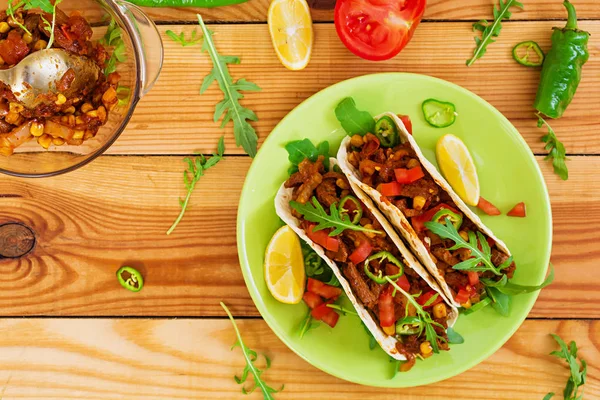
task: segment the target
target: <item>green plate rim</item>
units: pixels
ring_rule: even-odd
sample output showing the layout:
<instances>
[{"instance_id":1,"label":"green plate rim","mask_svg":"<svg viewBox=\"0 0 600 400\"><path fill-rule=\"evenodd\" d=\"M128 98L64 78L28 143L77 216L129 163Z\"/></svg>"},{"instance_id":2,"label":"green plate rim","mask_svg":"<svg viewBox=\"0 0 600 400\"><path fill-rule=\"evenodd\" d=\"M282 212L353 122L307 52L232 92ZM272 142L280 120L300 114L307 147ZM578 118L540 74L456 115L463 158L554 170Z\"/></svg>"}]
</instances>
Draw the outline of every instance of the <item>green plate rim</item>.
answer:
<instances>
[{"instance_id":1,"label":"green plate rim","mask_svg":"<svg viewBox=\"0 0 600 400\"><path fill-rule=\"evenodd\" d=\"M253 282L244 242L242 211L244 207L243 200L250 189L247 178L252 174L256 164L254 159L247 173L241 193L236 223L236 233L238 256L242 272L248 291L260 314L269 327L284 344L300 357L310 364L326 373L343 380L367 386L387 388L403 388L427 385L445 380L461 374L479 364L488 358L501 348L514 334L521 326L531 311L539 295L540 291L535 292L526 305L527 312L519 318L513 329L507 332L495 346L491 346L489 350L474 357L470 363L466 363L445 375L426 378L415 384L401 380L386 380L384 384L375 384L368 380L349 380L339 373L318 360L311 360L289 342L286 334L275 326L275 320L266 308L261 296ZM514 136L520 143L531 151L528 160L533 166L538 178L542 183L544 203L548 216L546 229L548 233L548 251L543 262L546 266L543 272L543 277L547 275L552 250L553 232L553 223L550 199L546 183L538 163L528 144L513 124L498 110L483 98L463 87L453 83L430 75L401 72L389 72L363 75L338 82L319 91L303 101L288 113L273 129L261 146L255 158L259 157L262 153L262 149L273 139L272 132L276 131L289 117L293 113L310 106L317 98L333 88L347 84L354 81L374 79L378 76L392 76L409 79L413 76L430 80L438 84L449 86L463 93L467 96L473 97L489 109L510 127L509 134Z\"/></svg>"}]
</instances>

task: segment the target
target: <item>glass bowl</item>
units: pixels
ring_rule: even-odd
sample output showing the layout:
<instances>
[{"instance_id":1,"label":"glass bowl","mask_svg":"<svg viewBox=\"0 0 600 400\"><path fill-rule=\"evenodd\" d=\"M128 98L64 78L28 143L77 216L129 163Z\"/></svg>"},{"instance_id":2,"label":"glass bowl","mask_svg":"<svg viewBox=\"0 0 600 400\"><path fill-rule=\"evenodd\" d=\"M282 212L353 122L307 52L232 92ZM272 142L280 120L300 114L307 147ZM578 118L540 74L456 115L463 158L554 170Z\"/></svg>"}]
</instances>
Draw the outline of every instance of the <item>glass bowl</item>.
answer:
<instances>
[{"instance_id":1,"label":"glass bowl","mask_svg":"<svg viewBox=\"0 0 600 400\"><path fill-rule=\"evenodd\" d=\"M45 177L70 172L90 162L107 150L121 134L127 125L139 100L149 91L159 76L163 61L163 45L157 28L147 15L138 7L122 0L63 0L59 6L67 15L74 11L80 11L91 25L94 31L93 40L101 39L106 32L110 22L114 21L120 27L126 50L126 61L117 64L117 72L122 76L119 84L121 97L119 104L109 115L108 121L99 131L95 137L85 141L82 145L74 146L67 145L57 146L52 145L48 150L43 149L34 139L14 149L15 153L10 156L0 156L0 172L10 175L22 177ZM0 0L0 9L6 9L7 0Z\"/></svg>"}]
</instances>

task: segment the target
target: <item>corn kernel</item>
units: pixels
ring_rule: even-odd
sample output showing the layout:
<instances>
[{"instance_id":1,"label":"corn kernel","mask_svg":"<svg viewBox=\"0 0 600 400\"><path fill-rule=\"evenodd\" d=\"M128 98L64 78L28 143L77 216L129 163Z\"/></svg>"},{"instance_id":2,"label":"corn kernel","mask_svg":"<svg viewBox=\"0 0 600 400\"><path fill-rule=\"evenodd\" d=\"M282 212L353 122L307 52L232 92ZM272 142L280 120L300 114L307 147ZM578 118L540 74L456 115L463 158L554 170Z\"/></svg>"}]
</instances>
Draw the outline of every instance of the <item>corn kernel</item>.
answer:
<instances>
[{"instance_id":1,"label":"corn kernel","mask_svg":"<svg viewBox=\"0 0 600 400\"><path fill-rule=\"evenodd\" d=\"M65 113L70 114L74 114L76 110L74 106L71 106L65 110L64 111Z\"/></svg>"},{"instance_id":2,"label":"corn kernel","mask_svg":"<svg viewBox=\"0 0 600 400\"><path fill-rule=\"evenodd\" d=\"M364 232L364 234L370 238L374 238L376 235L376 233L372 232ZM372 224L367 224L363 227L366 229L374 229Z\"/></svg>"},{"instance_id":3,"label":"corn kernel","mask_svg":"<svg viewBox=\"0 0 600 400\"><path fill-rule=\"evenodd\" d=\"M33 40L33 38L31 34L29 33L25 33L22 37L23 41L27 44L30 44Z\"/></svg>"},{"instance_id":4,"label":"corn kernel","mask_svg":"<svg viewBox=\"0 0 600 400\"><path fill-rule=\"evenodd\" d=\"M393 336L395 333L395 327L396 326L392 325L388 327L382 327L383 331L389 336Z\"/></svg>"},{"instance_id":5,"label":"corn kernel","mask_svg":"<svg viewBox=\"0 0 600 400\"><path fill-rule=\"evenodd\" d=\"M433 306L433 314L435 318L443 318L447 316L447 310L445 304L441 303L439 303Z\"/></svg>"},{"instance_id":6,"label":"corn kernel","mask_svg":"<svg viewBox=\"0 0 600 400\"><path fill-rule=\"evenodd\" d=\"M37 141L44 149L48 149L52 142L52 138L50 135L46 134L43 135L39 137L38 137Z\"/></svg>"},{"instance_id":7,"label":"corn kernel","mask_svg":"<svg viewBox=\"0 0 600 400\"><path fill-rule=\"evenodd\" d=\"M341 178L339 178L336 180L336 184L339 188L344 189L350 189L350 187L348 183L345 179Z\"/></svg>"},{"instance_id":8,"label":"corn kernel","mask_svg":"<svg viewBox=\"0 0 600 400\"><path fill-rule=\"evenodd\" d=\"M10 27L8 23L6 22L0 22L0 33L5 33L9 31L10 29Z\"/></svg>"},{"instance_id":9,"label":"corn kernel","mask_svg":"<svg viewBox=\"0 0 600 400\"><path fill-rule=\"evenodd\" d=\"M18 103L11 102L9 105L9 110L12 112L16 113L20 113L24 110L24 106Z\"/></svg>"},{"instance_id":10,"label":"corn kernel","mask_svg":"<svg viewBox=\"0 0 600 400\"><path fill-rule=\"evenodd\" d=\"M13 125L18 125L21 118L21 115L18 113L11 111L9 111L7 115L5 117L5 122L6 122Z\"/></svg>"},{"instance_id":11,"label":"corn kernel","mask_svg":"<svg viewBox=\"0 0 600 400\"><path fill-rule=\"evenodd\" d=\"M81 106L80 110L82 113L86 113L92 110L93 110L93 106L89 103L86 102Z\"/></svg>"},{"instance_id":12,"label":"corn kernel","mask_svg":"<svg viewBox=\"0 0 600 400\"><path fill-rule=\"evenodd\" d=\"M14 28L18 28L19 26L19 24L23 24L24 21L21 19L17 18L9 17L7 21L9 26Z\"/></svg>"},{"instance_id":13,"label":"corn kernel","mask_svg":"<svg viewBox=\"0 0 600 400\"><path fill-rule=\"evenodd\" d=\"M44 124L43 124L39 122L32 122L31 126L30 127L30 133L35 137L40 137L44 132Z\"/></svg>"},{"instance_id":14,"label":"corn kernel","mask_svg":"<svg viewBox=\"0 0 600 400\"><path fill-rule=\"evenodd\" d=\"M92 131L86 130L84 134L84 135L83 139L86 140L90 139L94 137L94 133Z\"/></svg>"},{"instance_id":15,"label":"corn kernel","mask_svg":"<svg viewBox=\"0 0 600 400\"><path fill-rule=\"evenodd\" d=\"M75 119L76 125L80 125L84 124L84 122L81 116L77 116Z\"/></svg>"},{"instance_id":16,"label":"corn kernel","mask_svg":"<svg viewBox=\"0 0 600 400\"><path fill-rule=\"evenodd\" d=\"M357 147L361 147L363 144L363 137L359 135L353 135L350 142L352 146Z\"/></svg>"},{"instance_id":17,"label":"corn kernel","mask_svg":"<svg viewBox=\"0 0 600 400\"><path fill-rule=\"evenodd\" d=\"M460 235L462 239L468 242L469 240L468 234L465 230L461 230L460 232L459 230L459 235Z\"/></svg>"},{"instance_id":18,"label":"corn kernel","mask_svg":"<svg viewBox=\"0 0 600 400\"><path fill-rule=\"evenodd\" d=\"M93 111L89 111L85 114L88 116L94 118L98 118L98 112L95 110L91 110Z\"/></svg>"},{"instance_id":19,"label":"corn kernel","mask_svg":"<svg viewBox=\"0 0 600 400\"><path fill-rule=\"evenodd\" d=\"M472 304L470 297L466 302L461 304L462 307L466 309L467 309L471 308Z\"/></svg>"},{"instance_id":20,"label":"corn kernel","mask_svg":"<svg viewBox=\"0 0 600 400\"><path fill-rule=\"evenodd\" d=\"M61 116L60 120L61 124L65 125L68 124L68 116Z\"/></svg>"},{"instance_id":21,"label":"corn kernel","mask_svg":"<svg viewBox=\"0 0 600 400\"><path fill-rule=\"evenodd\" d=\"M99 118L102 123L105 123L107 119L107 112L105 107L103 106L101 106L96 110Z\"/></svg>"},{"instance_id":22,"label":"corn kernel","mask_svg":"<svg viewBox=\"0 0 600 400\"><path fill-rule=\"evenodd\" d=\"M65 96L61 93L59 93L57 97L57 99L55 103L57 105L61 105L65 104L67 100Z\"/></svg>"},{"instance_id":23,"label":"corn kernel","mask_svg":"<svg viewBox=\"0 0 600 400\"><path fill-rule=\"evenodd\" d=\"M418 160L413 158L414 159L410 159L407 164L406 167L409 169L419 166L419 162Z\"/></svg>"},{"instance_id":24,"label":"corn kernel","mask_svg":"<svg viewBox=\"0 0 600 400\"><path fill-rule=\"evenodd\" d=\"M426 201L426 199L422 196L415 196L413 200L413 208L416 210L422 210L425 205Z\"/></svg>"},{"instance_id":25,"label":"corn kernel","mask_svg":"<svg viewBox=\"0 0 600 400\"><path fill-rule=\"evenodd\" d=\"M64 138L56 137L52 139L52 143L57 146L60 146L64 144L65 142Z\"/></svg>"},{"instance_id":26,"label":"corn kernel","mask_svg":"<svg viewBox=\"0 0 600 400\"><path fill-rule=\"evenodd\" d=\"M73 133L72 139L79 140L79 139L83 139L85 131L83 130L75 130L74 135Z\"/></svg>"},{"instance_id":27,"label":"corn kernel","mask_svg":"<svg viewBox=\"0 0 600 400\"><path fill-rule=\"evenodd\" d=\"M68 115L68 118L67 116L69 126L73 127L74 125L75 127L75 116L71 114L72 115Z\"/></svg>"},{"instance_id":28,"label":"corn kernel","mask_svg":"<svg viewBox=\"0 0 600 400\"><path fill-rule=\"evenodd\" d=\"M5 63L4 59L0 56L0 65L4 65Z\"/></svg>"},{"instance_id":29,"label":"corn kernel","mask_svg":"<svg viewBox=\"0 0 600 400\"><path fill-rule=\"evenodd\" d=\"M48 42L44 40L38 40L34 45L33 49L34 51L38 51L46 48L48 44Z\"/></svg>"},{"instance_id":30,"label":"corn kernel","mask_svg":"<svg viewBox=\"0 0 600 400\"><path fill-rule=\"evenodd\" d=\"M422 355L427 355L431 353L432 351L432 347L429 341L425 341L420 344L420 351Z\"/></svg>"}]
</instances>

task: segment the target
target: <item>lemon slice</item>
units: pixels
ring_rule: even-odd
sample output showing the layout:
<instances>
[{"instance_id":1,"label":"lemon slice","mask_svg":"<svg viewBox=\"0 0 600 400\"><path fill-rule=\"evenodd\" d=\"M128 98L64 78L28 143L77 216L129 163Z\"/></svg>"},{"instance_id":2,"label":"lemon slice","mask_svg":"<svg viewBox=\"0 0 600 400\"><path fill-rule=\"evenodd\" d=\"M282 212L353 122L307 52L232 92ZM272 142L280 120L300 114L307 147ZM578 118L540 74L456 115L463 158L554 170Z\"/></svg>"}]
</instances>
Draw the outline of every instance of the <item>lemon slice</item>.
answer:
<instances>
[{"instance_id":1,"label":"lemon slice","mask_svg":"<svg viewBox=\"0 0 600 400\"><path fill-rule=\"evenodd\" d=\"M268 245L266 251L264 269L266 283L269 290L274 297L279 301L288 304L295 304L301 302L304 291L306 275L305 274L304 263L300 240L294 231L288 226L284 226L275 233Z\"/></svg>"},{"instance_id":2,"label":"lemon slice","mask_svg":"<svg viewBox=\"0 0 600 400\"><path fill-rule=\"evenodd\" d=\"M273 0L268 11L268 25L273 45L278 57L284 66L291 70L300 70L306 67L310 59L313 41L313 36L312 21L309 8L306 0Z\"/></svg>"},{"instance_id":3,"label":"lemon slice","mask_svg":"<svg viewBox=\"0 0 600 400\"><path fill-rule=\"evenodd\" d=\"M477 206L480 195L480 188L476 169L472 158L465 144L457 137L451 134L447 134L439 139L436 146L436 156L441 172L461 199L470 206Z\"/></svg>"}]
</instances>

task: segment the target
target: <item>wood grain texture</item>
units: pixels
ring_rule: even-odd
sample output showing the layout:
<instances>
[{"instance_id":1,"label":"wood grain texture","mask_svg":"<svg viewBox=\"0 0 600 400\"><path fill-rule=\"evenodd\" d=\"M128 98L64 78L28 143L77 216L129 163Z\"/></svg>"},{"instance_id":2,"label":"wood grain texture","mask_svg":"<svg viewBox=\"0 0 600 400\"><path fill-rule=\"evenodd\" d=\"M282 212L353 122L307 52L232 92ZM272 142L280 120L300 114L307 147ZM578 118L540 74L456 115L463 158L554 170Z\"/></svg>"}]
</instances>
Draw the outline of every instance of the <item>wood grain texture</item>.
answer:
<instances>
[{"instance_id":1,"label":"wood grain texture","mask_svg":"<svg viewBox=\"0 0 600 400\"><path fill-rule=\"evenodd\" d=\"M241 5L209 9L191 8L143 8L157 22L196 21L196 14L201 13L206 21L233 22L263 22L267 20L267 12L271 0L252 0ZM498 4L498 0L465 0L458 3L454 0L428 0L424 20L469 20L492 19L492 4ZM567 19L562 2L549 2L545 0L530 0L525 3L525 9L521 11L515 11L510 19L519 20ZM595 0L573 0L572 3L576 6L579 19L600 19L600 11ZM333 10L311 10L311 14L314 21L333 21Z\"/></svg>"},{"instance_id":2,"label":"wood grain texture","mask_svg":"<svg viewBox=\"0 0 600 400\"><path fill-rule=\"evenodd\" d=\"M239 349L229 350L235 339L229 320L47 320L0 320L0 358L3 366L0 370L1 393L4 399L27 399L42 398L46 400L83 399L225 399L244 398L233 378L245 365ZM253 349L267 354L272 360L272 367L262 377L275 387L285 383L285 390L277 395L276 399L345 399L349 398L390 399L447 399L454 393L460 393L460 399L540 399L551 390L561 394L569 374L566 364L547 354L558 347L548 333L557 333L567 340L575 340L580 348L579 356L589 363L584 399L600 398L600 322L574 321L526 321L505 346L484 362L459 376L426 387L403 389L378 389L349 383L328 375L313 367L288 349L261 320L239 320L238 324L247 345ZM469 350L466 343L451 351ZM249 399L263 398L257 391Z\"/></svg>"},{"instance_id":3,"label":"wood grain texture","mask_svg":"<svg viewBox=\"0 0 600 400\"><path fill-rule=\"evenodd\" d=\"M18 260L0 260L0 315L86 315L207 316L220 315L219 300L227 300L236 315L257 316L257 312L248 294L239 267L235 238L237 204L250 159L246 157L228 157L207 173L198 184L186 216L173 235L166 237L165 232L178 214L177 197L184 193L181 175L184 167L180 157L123 157L105 156L78 171L62 176L39 180L28 180L0 177L0 222L22 222L36 233L37 245L30 254ZM552 260L556 268L555 283L543 291L530 316L539 317L600 318L600 276L596 268L600 261L598 222L600 218L600 184L595 178L600 166L600 157L575 157L569 161L571 178L565 183L553 174L549 165L538 157L548 184L554 213L554 247ZM144 272L146 285L140 293L133 294L121 288L115 277L116 270L127 263Z\"/></svg>"},{"instance_id":4,"label":"wood grain texture","mask_svg":"<svg viewBox=\"0 0 600 400\"><path fill-rule=\"evenodd\" d=\"M245 78L257 83L264 90L259 93L248 93L242 103L257 113L259 121L254 124L262 142L280 120L298 104L318 91L342 80L370 73L399 71L427 74L451 81L475 92L500 110L516 126L535 152L542 153L543 147L540 138L545 132L537 128L532 106L539 81L539 70L520 66L510 58L512 46L525 38L538 41L546 51L550 46L550 31L555 22L519 22L505 26L500 39L489 47L487 54L472 67L466 67L465 62L471 55L474 47L473 34L469 23L425 23L417 32L413 40L399 56L390 61L377 63L359 59L350 53L339 40L332 24L315 25L316 40L311 62L305 70L297 72L285 70L275 55L265 25L214 25L216 45L222 54L241 56L242 64L231 68L234 78ZM212 151L219 137L226 131L227 151L241 154L243 150L235 147L231 123L223 132L213 120L214 106L223 98L215 83L204 95L199 95L200 82L212 67L210 60L198 47L183 48L164 35L165 30L192 32L192 26L162 26L166 49L164 70L153 90L141 101L126 131L108 151L112 154L187 154L195 150ZM600 142L597 137L600 115L590 105L600 103L600 26L598 22L583 22L580 27L591 31L590 60L584 67L583 79L576 96L564 117L551 124L571 154L600 154Z\"/></svg>"}]
</instances>

